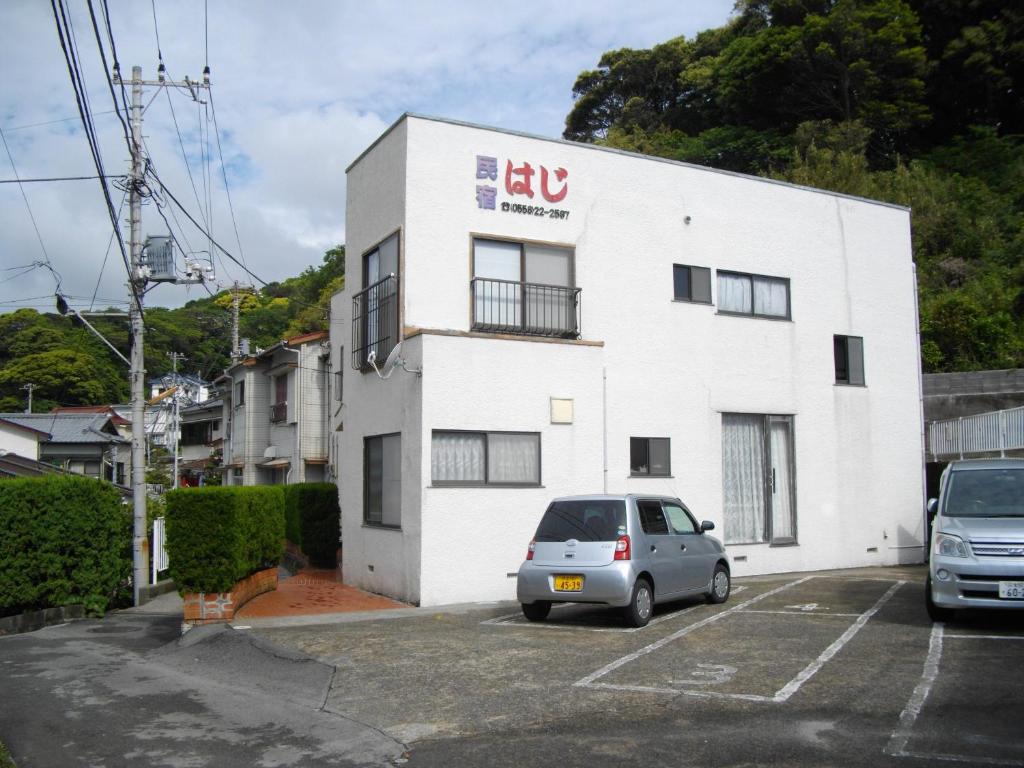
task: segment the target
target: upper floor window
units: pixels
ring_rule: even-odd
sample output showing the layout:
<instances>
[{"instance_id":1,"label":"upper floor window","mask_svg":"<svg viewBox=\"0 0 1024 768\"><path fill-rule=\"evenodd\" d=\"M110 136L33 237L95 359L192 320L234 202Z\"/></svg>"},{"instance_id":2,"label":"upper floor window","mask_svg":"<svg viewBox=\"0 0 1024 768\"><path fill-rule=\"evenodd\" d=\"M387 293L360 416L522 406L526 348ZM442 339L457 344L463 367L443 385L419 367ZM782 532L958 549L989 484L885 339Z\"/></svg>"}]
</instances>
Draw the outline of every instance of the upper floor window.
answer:
<instances>
[{"instance_id":1,"label":"upper floor window","mask_svg":"<svg viewBox=\"0 0 1024 768\"><path fill-rule=\"evenodd\" d=\"M537 244L475 238L473 242L473 329L486 331L573 338L579 337L579 289L575 287L574 251L570 248Z\"/></svg>"},{"instance_id":2,"label":"upper floor window","mask_svg":"<svg viewBox=\"0 0 1024 768\"><path fill-rule=\"evenodd\" d=\"M674 298L677 300L704 303L711 303L711 291L710 268L675 264L673 268Z\"/></svg>"},{"instance_id":3,"label":"upper floor window","mask_svg":"<svg viewBox=\"0 0 1024 768\"><path fill-rule=\"evenodd\" d=\"M245 381L242 380L235 383L234 406L237 408L245 403Z\"/></svg>"},{"instance_id":4,"label":"upper floor window","mask_svg":"<svg viewBox=\"0 0 1024 768\"><path fill-rule=\"evenodd\" d=\"M788 278L783 278L732 272L717 271L717 284L718 310L722 313L738 314L779 319L790 319L790 284Z\"/></svg>"},{"instance_id":5,"label":"upper floor window","mask_svg":"<svg viewBox=\"0 0 1024 768\"><path fill-rule=\"evenodd\" d=\"M836 384L864 385L863 337L834 335L834 354L835 380Z\"/></svg>"},{"instance_id":6,"label":"upper floor window","mask_svg":"<svg viewBox=\"0 0 1024 768\"><path fill-rule=\"evenodd\" d=\"M287 416L288 382L287 374L281 374L274 377L274 400L271 406L270 418L271 422L281 422L286 420Z\"/></svg>"},{"instance_id":7,"label":"upper floor window","mask_svg":"<svg viewBox=\"0 0 1024 768\"><path fill-rule=\"evenodd\" d=\"M399 340L399 235L397 231L362 256L362 290L354 295L352 318L353 329L352 362L354 369L370 370L369 358L372 352L378 366L382 364Z\"/></svg>"}]
</instances>

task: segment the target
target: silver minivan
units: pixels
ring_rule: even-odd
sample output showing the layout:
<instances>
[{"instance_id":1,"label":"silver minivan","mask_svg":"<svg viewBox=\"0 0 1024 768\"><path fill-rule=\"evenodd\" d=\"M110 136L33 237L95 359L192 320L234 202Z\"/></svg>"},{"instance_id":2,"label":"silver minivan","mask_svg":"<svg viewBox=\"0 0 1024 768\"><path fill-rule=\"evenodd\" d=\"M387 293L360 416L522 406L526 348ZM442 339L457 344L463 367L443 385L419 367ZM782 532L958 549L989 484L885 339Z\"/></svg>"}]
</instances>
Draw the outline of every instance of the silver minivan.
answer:
<instances>
[{"instance_id":1,"label":"silver minivan","mask_svg":"<svg viewBox=\"0 0 1024 768\"><path fill-rule=\"evenodd\" d=\"M933 621L949 621L955 609L977 608L994 609L1024 609L1024 459L955 460L947 466L941 477L939 498L928 500L928 512L933 515L928 576L926 587L926 607Z\"/></svg>"},{"instance_id":2,"label":"silver minivan","mask_svg":"<svg viewBox=\"0 0 1024 768\"><path fill-rule=\"evenodd\" d=\"M517 596L525 616L532 621L544 621L555 602L597 603L623 608L627 623L637 627L648 624L654 604L702 594L710 603L726 602L731 590L730 564L722 542L706 533L715 527L711 521L698 522L682 502L674 497L629 494L563 497L552 501L542 518L517 577Z\"/></svg>"}]
</instances>

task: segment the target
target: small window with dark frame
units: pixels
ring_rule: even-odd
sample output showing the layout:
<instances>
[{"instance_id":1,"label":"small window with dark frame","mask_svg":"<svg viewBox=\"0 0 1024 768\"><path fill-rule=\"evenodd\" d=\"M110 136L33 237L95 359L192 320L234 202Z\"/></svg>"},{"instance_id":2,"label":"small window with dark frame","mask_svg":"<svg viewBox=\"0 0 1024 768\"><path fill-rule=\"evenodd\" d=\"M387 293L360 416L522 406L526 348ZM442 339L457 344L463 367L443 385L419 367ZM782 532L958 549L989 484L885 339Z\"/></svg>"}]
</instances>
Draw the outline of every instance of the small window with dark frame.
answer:
<instances>
[{"instance_id":1,"label":"small window with dark frame","mask_svg":"<svg viewBox=\"0 0 1024 768\"><path fill-rule=\"evenodd\" d=\"M863 337L834 335L834 351L835 383L849 385L864 385Z\"/></svg>"},{"instance_id":2,"label":"small window with dark frame","mask_svg":"<svg viewBox=\"0 0 1024 768\"><path fill-rule=\"evenodd\" d=\"M432 435L431 480L434 485L459 486L502 485L507 486L539 486L541 479L541 446L540 433L446 431L434 431Z\"/></svg>"},{"instance_id":3,"label":"small window with dark frame","mask_svg":"<svg viewBox=\"0 0 1024 768\"><path fill-rule=\"evenodd\" d=\"M364 525L394 528L401 528L401 434L364 437Z\"/></svg>"},{"instance_id":4,"label":"small window with dark frame","mask_svg":"<svg viewBox=\"0 0 1024 768\"><path fill-rule=\"evenodd\" d=\"M670 438L630 437L630 471L632 476L654 476L663 477L670 476Z\"/></svg>"},{"instance_id":5,"label":"small window with dark frame","mask_svg":"<svg viewBox=\"0 0 1024 768\"><path fill-rule=\"evenodd\" d=\"M673 268L674 300L711 304L711 294L710 268L675 264Z\"/></svg>"},{"instance_id":6,"label":"small window with dark frame","mask_svg":"<svg viewBox=\"0 0 1024 768\"><path fill-rule=\"evenodd\" d=\"M235 383L235 390L234 407L237 408L245 404L245 381L242 380Z\"/></svg>"}]
</instances>

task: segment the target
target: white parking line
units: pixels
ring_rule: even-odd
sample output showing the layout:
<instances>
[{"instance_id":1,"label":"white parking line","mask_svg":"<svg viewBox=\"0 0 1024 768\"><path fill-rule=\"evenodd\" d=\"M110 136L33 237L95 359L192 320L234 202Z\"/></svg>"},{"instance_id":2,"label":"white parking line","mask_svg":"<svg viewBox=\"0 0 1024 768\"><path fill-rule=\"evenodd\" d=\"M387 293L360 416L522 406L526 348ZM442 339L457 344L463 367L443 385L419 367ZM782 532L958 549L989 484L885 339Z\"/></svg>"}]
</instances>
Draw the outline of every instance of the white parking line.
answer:
<instances>
[{"instance_id":1,"label":"white parking line","mask_svg":"<svg viewBox=\"0 0 1024 768\"><path fill-rule=\"evenodd\" d=\"M756 596L731 608L689 625L634 652L618 659L576 682L572 685L579 687L615 687L605 684L595 684L595 681L618 668L656 650L673 641L681 638L700 628L745 608L766 598L809 580L814 577L808 576L786 584ZM663 689L649 689L660 692L667 692ZM671 693L678 694L679 690L672 690Z\"/></svg>"},{"instance_id":2,"label":"white parking line","mask_svg":"<svg viewBox=\"0 0 1024 768\"><path fill-rule=\"evenodd\" d=\"M801 616L824 617L844 617L851 618L860 616L862 614L852 613L830 613L806 611L765 610L744 610L743 613L752 614L765 614L788 615Z\"/></svg>"},{"instance_id":3,"label":"white parking line","mask_svg":"<svg viewBox=\"0 0 1024 768\"><path fill-rule=\"evenodd\" d=\"M925 661L922 677L901 714L899 724L892 734L889 742L883 751L891 756L916 758L932 761L957 762L1002 766L1024 766L1024 760L950 754L946 755L911 751L907 747L915 724L938 676L944 637L963 639L983 637L987 639L1024 639L1016 636L944 635L944 623L933 623L929 646L929 651Z\"/></svg>"},{"instance_id":4,"label":"white parking line","mask_svg":"<svg viewBox=\"0 0 1024 768\"><path fill-rule=\"evenodd\" d=\"M980 639L1003 640L1024 640L1024 636L1012 635L991 635L969 634L957 634L945 633L944 637L958 639Z\"/></svg>"},{"instance_id":5,"label":"white parking line","mask_svg":"<svg viewBox=\"0 0 1024 768\"><path fill-rule=\"evenodd\" d=\"M761 702L782 703L790 698L849 642L906 581L899 581L893 584L876 602L872 607L860 614L847 630L796 676L773 695L697 691L674 688L620 685L595 682L601 677L699 628L730 614L753 612L745 610L749 605L816 577L806 577L757 596L728 610L686 627L671 635L617 660L575 683L574 686L656 693L674 696L683 695L705 698L722 698ZM792 612L792 615L815 615L803 612Z\"/></svg>"}]
</instances>

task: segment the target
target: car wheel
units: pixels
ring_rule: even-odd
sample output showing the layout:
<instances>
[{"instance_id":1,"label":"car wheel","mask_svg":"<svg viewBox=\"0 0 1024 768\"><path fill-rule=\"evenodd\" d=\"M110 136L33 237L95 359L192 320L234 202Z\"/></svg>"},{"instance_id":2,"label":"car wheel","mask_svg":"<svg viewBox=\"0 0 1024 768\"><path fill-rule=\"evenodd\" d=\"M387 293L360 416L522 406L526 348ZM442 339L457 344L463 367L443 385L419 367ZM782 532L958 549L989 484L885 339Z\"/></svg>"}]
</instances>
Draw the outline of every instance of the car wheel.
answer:
<instances>
[{"instance_id":1,"label":"car wheel","mask_svg":"<svg viewBox=\"0 0 1024 768\"><path fill-rule=\"evenodd\" d=\"M630 603L623 611L627 622L630 626L639 628L645 626L650 620L653 609L653 591L649 581L643 578L639 578L634 585Z\"/></svg>"},{"instance_id":2,"label":"car wheel","mask_svg":"<svg viewBox=\"0 0 1024 768\"><path fill-rule=\"evenodd\" d=\"M546 601L538 601L533 603L521 605L523 614L529 621L536 622L544 621L549 615L551 608L551 603Z\"/></svg>"},{"instance_id":3,"label":"car wheel","mask_svg":"<svg viewBox=\"0 0 1024 768\"><path fill-rule=\"evenodd\" d=\"M929 616L933 622L939 622L946 623L951 621L954 617L954 610L938 606L933 602L932 595L932 586L930 577L926 580L925 589L925 594L926 608Z\"/></svg>"},{"instance_id":4,"label":"car wheel","mask_svg":"<svg viewBox=\"0 0 1024 768\"><path fill-rule=\"evenodd\" d=\"M718 563L715 567L711 581L711 589L705 596L708 603L715 604L720 604L727 601L731 592L731 578L728 570L723 564Z\"/></svg>"}]
</instances>

